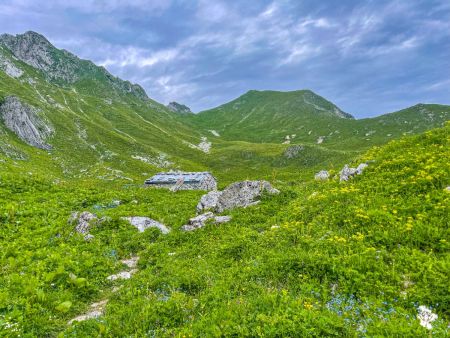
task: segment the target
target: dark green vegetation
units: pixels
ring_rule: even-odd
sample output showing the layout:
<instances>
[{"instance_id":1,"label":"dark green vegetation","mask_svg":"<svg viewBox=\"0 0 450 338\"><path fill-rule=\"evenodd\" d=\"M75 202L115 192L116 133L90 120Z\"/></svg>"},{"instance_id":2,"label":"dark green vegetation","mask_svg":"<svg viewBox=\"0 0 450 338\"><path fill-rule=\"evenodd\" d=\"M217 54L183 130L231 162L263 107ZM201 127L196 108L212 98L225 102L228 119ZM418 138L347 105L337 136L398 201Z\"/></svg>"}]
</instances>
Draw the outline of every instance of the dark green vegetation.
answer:
<instances>
[{"instance_id":1,"label":"dark green vegetation","mask_svg":"<svg viewBox=\"0 0 450 338\"><path fill-rule=\"evenodd\" d=\"M46 71L14 58L10 50L0 43L0 102L12 95L40 110L56 131L48 141L54 148L49 152L29 146L0 123L0 337L57 337L300 336L449 336L450 307L448 277L450 272L449 241L450 130L448 105L420 105L372 119L354 120L332 104L308 90L286 93L252 91L234 101L196 116L183 116L146 97L138 87L114 78L104 70L53 47L33 34L22 39L37 39L30 48L37 44L56 59ZM178 230L194 214L201 192L142 189L142 181L154 172L171 169L210 170L218 177L220 187L242 179L268 179L282 192L277 196L264 196L258 206L230 211L232 222L218 226L211 225L189 233ZM93 240L87 243L67 221L72 211L87 211L110 218L92 228ZM313 181L314 172L325 168L335 175L348 161L370 163L364 174L341 184L336 177L325 182ZM167 236L152 228L141 233L120 218L125 216L145 216L160 221L173 229ZM106 277L125 268L119 260L139 255L138 272L128 281L108 281ZM104 316L68 326L69 320L88 311L90 304L109 298ZM416 311L423 304L439 315L431 331L419 325ZM200 150L201 136L213 143L209 154ZM24 72L15 77L5 71L5 62ZM290 144L282 144L290 134Z\"/></svg>"}]
</instances>

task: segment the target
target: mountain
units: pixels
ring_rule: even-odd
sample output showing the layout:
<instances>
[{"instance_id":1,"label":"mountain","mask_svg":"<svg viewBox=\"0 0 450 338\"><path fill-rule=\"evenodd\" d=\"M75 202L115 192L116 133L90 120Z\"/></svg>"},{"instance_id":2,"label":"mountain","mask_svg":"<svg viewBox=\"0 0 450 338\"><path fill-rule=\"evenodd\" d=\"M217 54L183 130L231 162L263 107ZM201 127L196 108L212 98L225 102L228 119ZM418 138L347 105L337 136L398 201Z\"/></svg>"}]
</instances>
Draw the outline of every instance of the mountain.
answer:
<instances>
[{"instance_id":1,"label":"mountain","mask_svg":"<svg viewBox=\"0 0 450 338\"><path fill-rule=\"evenodd\" d=\"M140 87L110 75L106 70L55 47L40 34L29 32L18 36L2 35L0 41L0 337L147 337L216 336L251 337L332 336L350 337L363 336L448 337L449 307L448 284L450 177L448 106L422 104L374 118L358 120L311 91L280 92L252 91L229 103L197 115L189 113L186 106L173 102L167 107L149 98ZM158 171L209 171L217 178L220 192L174 191L142 187L145 179ZM246 208L234 208L214 217L214 222L193 231L182 231L194 219L211 217L210 213L198 215L198 201L208 203L220 198L240 203L256 190L268 186L266 182L247 183L242 180L268 180L280 193L263 195ZM340 180L340 170L365 167L347 181ZM320 169L326 180L314 179Z\"/></svg>"},{"instance_id":2,"label":"mountain","mask_svg":"<svg viewBox=\"0 0 450 338\"><path fill-rule=\"evenodd\" d=\"M180 104L176 102L170 102L167 106L168 109L173 112L181 114L192 114L192 112L189 107L185 106L187 105Z\"/></svg>"},{"instance_id":3,"label":"mountain","mask_svg":"<svg viewBox=\"0 0 450 338\"><path fill-rule=\"evenodd\" d=\"M216 131L223 139L262 143L302 143L319 144L325 147L341 149L365 149L374 145L378 145L405 134L419 133L430 128L441 126L450 118L450 107L442 105L430 105L420 104L401 111L372 118L356 120L349 114L345 113L336 106L318 95L308 90L289 92L263 91L250 91L236 99L219 107L204 111L192 117L192 123L202 129Z\"/></svg>"},{"instance_id":4,"label":"mountain","mask_svg":"<svg viewBox=\"0 0 450 338\"><path fill-rule=\"evenodd\" d=\"M19 35L1 35L0 42L0 136L0 153L13 160L22 159L39 169L43 165L53 168L55 174L63 172L65 177L130 177L167 168L183 168L188 169L203 168L198 159L204 154L193 146L201 142L201 134L180 121L177 114L149 98L141 87L114 77L103 68L81 59L66 51L57 49L42 35L32 32Z\"/></svg>"},{"instance_id":5,"label":"mountain","mask_svg":"<svg viewBox=\"0 0 450 338\"><path fill-rule=\"evenodd\" d=\"M90 61L80 59L66 50L60 50L55 48L43 35L30 31L23 34L13 35L6 34L0 35L0 44L7 48L13 55L14 57L36 69L41 70L45 77L52 82L62 86L75 88L87 94L94 93L98 95L109 93L113 93L123 95L129 93L141 99L148 99L147 95L142 87L120 79L112 75L102 67L98 67Z\"/></svg>"}]
</instances>

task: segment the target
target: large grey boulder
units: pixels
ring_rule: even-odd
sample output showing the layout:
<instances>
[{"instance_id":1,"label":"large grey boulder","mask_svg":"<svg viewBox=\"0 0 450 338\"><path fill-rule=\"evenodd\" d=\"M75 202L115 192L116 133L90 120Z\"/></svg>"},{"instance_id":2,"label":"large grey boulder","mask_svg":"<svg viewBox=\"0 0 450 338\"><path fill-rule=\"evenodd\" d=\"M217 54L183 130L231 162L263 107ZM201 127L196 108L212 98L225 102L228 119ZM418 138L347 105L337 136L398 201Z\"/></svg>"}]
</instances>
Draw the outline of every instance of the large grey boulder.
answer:
<instances>
[{"instance_id":1,"label":"large grey boulder","mask_svg":"<svg viewBox=\"0 0 450 338\"><path fill-rule=\"evenodd\" d=\"M218 213L238 207L246 207L257 204L259 201L255 200L265 192L271 194L279 194L278 190L272 187L270 183L266 181L244 181L231 184L222 191L213 191L203 196L197 206L197 211L199 212L210 209Z\"/></svg>"},{"instance_id":2,"label":"large grey boulder","mask_svg":"<svg viewBox=\"0 0 450 338\"><path fill-rule=\"evenodd\" d=\"M168 234L171 230L163 224L147 217L138 216L134 216L132 217L122 217L122 219L127 221L132 225L137 228L139 232L143 232L147 229L153 227L157 228L164 234Z\"/></svg>"},{"instance_id":3,"label":"large grey boulder","mask_svg":"<svg viewBox=\"0 0 450 338\"><path fill-rule=\"evenodd\" d=\"M8 96L0 105L0 117L3 121L6 127L13 132L26 143L35 147L48 150L52 149L52 147L44 141L53 134L53 128L49 122L42 118L39 114L39 110L27 104L22 102L16 96Z\"/></svg>"},{"instance_id":4,"label":"large grey boulder","mask_svg":"<svg viewBox=\"0 0 450 338\"><path fill-rule=\"evenodd\" d=\"M197 212L200 212L199 213L203 210L205 210L214 209L217 205L219 198L222 194L222 192L220 191L212 191L202 196L197 206Z\"/></svg>"}]
</instances>

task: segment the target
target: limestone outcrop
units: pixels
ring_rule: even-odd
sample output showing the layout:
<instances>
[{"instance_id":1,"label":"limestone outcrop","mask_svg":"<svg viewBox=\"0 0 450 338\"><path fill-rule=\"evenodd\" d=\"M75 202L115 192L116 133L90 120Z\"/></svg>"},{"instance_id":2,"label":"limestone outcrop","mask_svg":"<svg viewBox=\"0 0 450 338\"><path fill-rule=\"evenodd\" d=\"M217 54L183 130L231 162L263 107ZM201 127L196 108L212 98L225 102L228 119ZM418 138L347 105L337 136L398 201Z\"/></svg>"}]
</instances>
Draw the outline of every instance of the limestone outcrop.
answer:
<instances>
[{"instance_id":1,"label":"limestone outcrop","mask_svg":"<svg viewBox=\"0 0 450 338\"><path fill-rule=\"evenodd\" d=\"M54 130L50 123L43 118L39 113L39 110L23 102L14 96L8 96L0 105L0 117L3 121L6 127L17 135L21 140L30 145L41 149L50 150L52 147L45 140L53 134Z\"/></svg>"}]
</instances>

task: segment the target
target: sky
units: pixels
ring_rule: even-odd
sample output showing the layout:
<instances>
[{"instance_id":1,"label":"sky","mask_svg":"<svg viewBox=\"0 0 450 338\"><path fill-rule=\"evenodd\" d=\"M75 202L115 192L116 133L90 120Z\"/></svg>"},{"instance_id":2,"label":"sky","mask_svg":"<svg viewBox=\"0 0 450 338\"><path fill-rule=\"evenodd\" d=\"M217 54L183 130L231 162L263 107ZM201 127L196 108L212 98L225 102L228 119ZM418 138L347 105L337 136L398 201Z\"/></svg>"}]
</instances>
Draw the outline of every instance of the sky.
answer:
<instances>
[{"instance_id":1,"label":"sky","mask_svg":"<svg viewBox=\"0 0 450 338\"><path fill-rule=\"evenodd\" d=\"M14 34L32 30L45 35L54 45L105 67L113 74L143 86L150 97L164 104L175 101L188 105L195 112L211 108L232 100L250 90L287 90L310 89L336 104L343 110L361 118L399 110L418 103L433 103L450 104L450 0L378 0L374 1L352 0L166 0L162 1L144 0L66 0L62 1L0 0L0 32Z\"/></svg>"}]
</instances>

